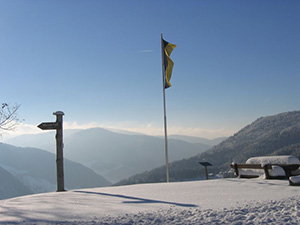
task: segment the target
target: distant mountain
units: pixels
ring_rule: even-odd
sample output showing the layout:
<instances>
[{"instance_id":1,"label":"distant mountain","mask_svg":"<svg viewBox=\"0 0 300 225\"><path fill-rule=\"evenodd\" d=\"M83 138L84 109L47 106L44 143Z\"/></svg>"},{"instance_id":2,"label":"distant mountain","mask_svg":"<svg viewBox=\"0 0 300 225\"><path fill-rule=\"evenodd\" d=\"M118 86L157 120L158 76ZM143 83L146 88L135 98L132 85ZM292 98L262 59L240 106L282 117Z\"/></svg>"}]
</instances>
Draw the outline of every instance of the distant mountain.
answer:
<instances>
[{"instance_id":1,"label":"distant mountain","mask_svg":"<svg viewBox=\"0 0 300 225\"><path fill-rule=\"evenodd\" d=\"M211 147L218 144L227 138L228 137L221 137L213 139L209 139L198 137L193 136L177 135L169 135L168 138L173 139L185 141L190 143L194 143L195 144L200 143Z\"/></svg>"},{"instance_id":2,"label":"distant mountain","mask_svg":"<svg viewBox=\"0 0 300 225\"><path fill-rule=\"evenodd\" d=\"M30 134L20 135L10 139L6 140L5 143L8 144L19 147L29 147L41 149L49 151L52 153L56 153L55 136L56 132L54 130L50 131L46 131L42 133L36 134ZM77 129L67 129L63 131L63 135L65 139L66 138L71 135L79 131L81 131Z\"/></svg>"},{"instance_id":3,"label":"distant mountain","mask_svg":"<svg viewBox=\"0 0 300 225\"><path fill-rule=\"evenodd\" d=\"M221 173L225 176L228 176L231 170L229 166L231 162L244 163L248 158L256 156L279 155L293 155L300 158L300 111L294 111L271 116L261 117L221 143L202 153L190 158L170 163L169 167L170 171L170 180L175 181L193 179L199 179L204 176L204 168L199 165L199 161L207 161L213 164L213 167L209 167L209 171L215 174ZM142 173L121 181L116 185L125 184L153 182L158 182L165 181L165 167L163 166L153 170Z\"/></svg>"},{"instance_id":4,"label":"distant mountain","mask_svg":"<svg viewBox=\"0 0 300 225\"><path fill-rule=\"evenodd\" d=\"M79 162L87 166L111 181L117 181L143 171L151 169L164 164L165 159L164 150L164 140L160 138L145 135L123 134L113 132L100 128L95 128L77 132L65 139L65 153L66 157L74 161ZM169 157L170 161L186 158L188 158L209 148L205 145L197 145L179 140L169 140Z\"/></svg>"},{"instance_id":5,"label":"distant mountain","mask_svg":"<svg viewBox=\"0 0 300 225\"><path fill-rule=\"evenodd\" d=\"M133 133L115 132L100 128L91 128L93 129L81 130L71 133L64 134L64 156L73 161L78 162L92 169L103 176L108 180L115 182L146 170L149 170L164 164L165 160L164 140L162 138ZM169 161L172 161L190 157L207 150L210 146L200 143L190 143L186 141L173 138L169 138ZM43 145L45 149L53 152L55 149L54 132L46 133L44 137L41 137L42 134L30 136L20 136L6 142L13 144L17 143L23 147L25 142L28 145L37 147Z\"/></svg>"},{"instance_id":6,"label":"distant mountain","mask_svg":"<svg viewBox=\"0 0 300 225\"><path fill-rule=\"evenodd\" d=\"M47 192L56 190L56 156L53 154L43 150L32 148L22 148L0 143L0 166L11 174L33 192L36 193ZM66 159L64 159L65 185L66 189L71 189L95 187L109 186L111 183L90 169L84 166Z\"/></svg>"},{"instance_id":7,"label":"distant mountain","mask_svg":"<svg viewBox=\"0 0 300 225\"><path fill-rule=\"evenodd\" d=\"M26 195L33 194L33 192L26 186L10 173L4 169L0 167L0 181L1 179L0 186L0 200L3 199L16 197Z\"/></svg>"}]
</instances>

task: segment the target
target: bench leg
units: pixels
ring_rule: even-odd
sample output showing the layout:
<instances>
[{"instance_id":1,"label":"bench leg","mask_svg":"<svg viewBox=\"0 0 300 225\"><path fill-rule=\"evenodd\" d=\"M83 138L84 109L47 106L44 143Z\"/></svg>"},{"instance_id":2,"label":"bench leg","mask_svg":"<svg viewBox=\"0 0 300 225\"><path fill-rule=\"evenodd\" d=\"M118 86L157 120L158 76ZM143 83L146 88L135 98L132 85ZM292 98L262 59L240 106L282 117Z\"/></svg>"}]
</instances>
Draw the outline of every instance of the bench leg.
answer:
<instances>
[{"instance_id":1,"label":"bench leg","mask_svg":"<svg viewBox=\"0 0 300 225\"><path fill-rule=\"evenodd\" d=\"M264 171L266 179L270 179L270 177L268 169L269 166L268 165L264 165L263 169L264 167Z\"/></svg>"},{"instance_id":2,"label":"bench leg","mask_svg":"<svg viewBox=\"0 0 300 225\"><path fill-rule=\"evenodd\" d=\"M234 164L234 169L237 177L239 177L239 173L238 166L237 164Z\"/></svg>"}]
</instances>

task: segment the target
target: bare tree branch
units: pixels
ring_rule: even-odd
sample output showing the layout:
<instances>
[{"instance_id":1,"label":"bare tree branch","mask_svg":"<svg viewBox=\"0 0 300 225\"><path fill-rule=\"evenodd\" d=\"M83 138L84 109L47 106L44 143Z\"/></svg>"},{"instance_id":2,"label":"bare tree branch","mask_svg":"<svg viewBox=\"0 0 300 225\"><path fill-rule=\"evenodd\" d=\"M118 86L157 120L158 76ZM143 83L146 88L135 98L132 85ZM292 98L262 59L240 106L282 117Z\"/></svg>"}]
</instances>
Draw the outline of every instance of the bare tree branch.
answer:
<instances>
[{"instance_id":1,"label":"bare tree branch","mask_svg":"<svg viewBox=\"0 0 300 225\"><path fill-rule=\"evenodd\" d=\"M20 121L17 112L20 107L20 105L10 106L10 105L6 103L2 103L2 105L0 111L0 129L5 131L12 130L17 126Z\"/></svg>"}]
</instances>

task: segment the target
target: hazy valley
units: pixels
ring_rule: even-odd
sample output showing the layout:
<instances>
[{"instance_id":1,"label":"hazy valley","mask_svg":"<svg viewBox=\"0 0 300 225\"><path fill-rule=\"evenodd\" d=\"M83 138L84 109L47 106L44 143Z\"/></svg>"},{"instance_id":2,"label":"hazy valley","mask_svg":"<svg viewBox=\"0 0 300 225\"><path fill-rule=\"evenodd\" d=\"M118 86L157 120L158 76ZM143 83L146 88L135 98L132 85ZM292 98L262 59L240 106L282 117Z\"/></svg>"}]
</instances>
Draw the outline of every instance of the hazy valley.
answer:
<instances>
[{"instance_id":1,"label":"hazy valley","mask_svg":"<svg viewBox=\"0 0 300 225\"><path fill-rule=\"evenodd\" d=\"M114 132L100 128L95 128L84 130L66 130L64 133L64 157L75 162L82 164L93 170L113 183L131 176L154 168L165 164L164 141L163 137L156 137L139 134L127 134ZM208 149L215 143L221 140L209 140L201 138L176 135L169 137L169 160L172 161L191 157ZM7 141L7 143L18 146L27 147L32 147L44 149L55 154L55 132L45 132L47 133L32 135L23 135ZM206 144L200 143L205 142Z\"/></svg>"}]
</instances>

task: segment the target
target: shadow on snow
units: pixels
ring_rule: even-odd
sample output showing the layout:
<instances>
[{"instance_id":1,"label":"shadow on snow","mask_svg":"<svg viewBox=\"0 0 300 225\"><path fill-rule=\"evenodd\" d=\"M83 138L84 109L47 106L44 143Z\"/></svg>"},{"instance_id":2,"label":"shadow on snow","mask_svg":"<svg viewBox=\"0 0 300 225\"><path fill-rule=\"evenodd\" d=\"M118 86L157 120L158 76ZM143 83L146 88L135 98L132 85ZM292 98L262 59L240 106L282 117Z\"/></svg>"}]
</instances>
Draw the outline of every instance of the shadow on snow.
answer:
<instances>
[{"instance_id":1,"label":"shadow on snow","mask_svg":"<svg viewBox=\"0 0 300 225\"><path fill-rule=\"evenodd\" d=\"M122 198L131 200L133 201L123 201L123 203L134 204L142 204L153 203L168 204L183 207L197 207L197 205L193 204L187 204L172 202L156 200L154 200L142 198L128 196L116 194L112 194L96 192L82 191L73 191L79 193L92 194L106 196Z\"/></svg>"}]
</instances>

